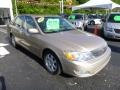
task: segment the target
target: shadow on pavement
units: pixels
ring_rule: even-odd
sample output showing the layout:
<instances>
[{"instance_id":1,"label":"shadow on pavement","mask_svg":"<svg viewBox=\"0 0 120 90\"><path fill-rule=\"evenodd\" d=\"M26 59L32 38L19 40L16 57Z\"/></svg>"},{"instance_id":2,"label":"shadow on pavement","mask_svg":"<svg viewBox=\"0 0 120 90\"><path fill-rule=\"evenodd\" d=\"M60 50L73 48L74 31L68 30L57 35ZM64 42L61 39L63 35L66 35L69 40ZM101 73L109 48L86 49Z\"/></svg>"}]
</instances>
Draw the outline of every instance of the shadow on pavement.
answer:
<instances>
[{"instance_id":1,"label":"shadow on pavement","mask_svg":"<svg viewBox=\"0 0 120 90\"><path fill-rule=\"evenodd\" d=\"M73 78L76 77L65 73L62 73L59 75L65 78Z\"/></svg>"},{"instance_id":2,"label":"shadow on pavement","mask_svg":"<svg viewBox=\"0 0 120 90\"><path fill-rule=\"evenodd\" d=\"M42 60L38 57L24 48L23 47L18 45L17 49L19 50L34 60L38 63L43 67L45 68L43 60Z\"/></svg>"},{"instance_id":3,"label":"shadow on pavement","mask_svg":"<svg viewBox=\"0 0 120 90\"><path fill-rule=\"evenodd\" d=\"M120 47L112 45L109 45L109 46L113 52L120 53Z\"/></svg>"},{"instance_id":4,"label":"shadow on pavement","mask_svg":"<svg viewBox=\"0 0 120 90\"><path fill-rule=\"evenodd\" d=\"M113 42L120 42L120 40L116 39L112 39L106 38L104 37L105 40Z\"/></svg>"},{"instance_id":5,"label":"shadow on pavement","mask_svg":"<svg viewBox=\"0 0 120 90\"><path fill-rule=\"evenodd\" d=\"M0 90L6 90L5 80L3 76L0 76Z\"/></svg>"}]
</instances>

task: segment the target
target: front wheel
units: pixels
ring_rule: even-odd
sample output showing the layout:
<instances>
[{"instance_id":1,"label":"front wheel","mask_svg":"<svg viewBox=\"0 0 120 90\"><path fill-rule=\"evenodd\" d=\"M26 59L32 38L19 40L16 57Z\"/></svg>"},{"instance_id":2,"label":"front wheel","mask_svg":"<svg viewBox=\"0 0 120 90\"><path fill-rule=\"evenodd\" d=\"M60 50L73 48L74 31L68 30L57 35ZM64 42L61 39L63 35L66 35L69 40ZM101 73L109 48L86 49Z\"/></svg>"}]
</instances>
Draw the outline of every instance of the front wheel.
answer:
<instances>
[{"instance_id":1,"label":"front wheel","mask_svg":"<svg viewBox=\"0 0 120 90\"><path fill-rule=\"evenodd\" d=\"M60 63L58 58L57 57L54 53L48 51L48 52L45 53L43 59L44 59L44 63L47 70L47 71L53 75L56 75L61 73Z\"/></svg>"}]
</instances>

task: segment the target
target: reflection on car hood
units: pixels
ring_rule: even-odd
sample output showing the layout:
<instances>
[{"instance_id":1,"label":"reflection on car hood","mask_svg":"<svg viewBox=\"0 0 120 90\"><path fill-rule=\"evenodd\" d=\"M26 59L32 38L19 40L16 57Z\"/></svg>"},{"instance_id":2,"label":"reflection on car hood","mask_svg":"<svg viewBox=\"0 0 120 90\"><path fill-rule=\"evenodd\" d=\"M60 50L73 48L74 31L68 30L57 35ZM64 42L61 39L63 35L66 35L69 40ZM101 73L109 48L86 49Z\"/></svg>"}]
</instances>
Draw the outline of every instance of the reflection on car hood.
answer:
<instances>
[{"instance_id":1,"label":"reflection on car hood","mask_svg":"<svg viewBox=\"0 0 120 90\"><path fill-rule=\"evenodd\" d=\"M107 23L107 27L116 29L120 29L120 23Z\"/></svg>"},{"instance_id":2,"label":"reflection on car hood","mask_svg":"<svg viewBox=\"0 0 120 90\"><path fill-rule=\"evenodd\" d=\"M102 39L97 36L96 36L89 34L89 35L76 30L76 32L74 29L73 31L69 31L57 33L49 34L48 37L49 35L49 39L51 39L55 41L56 42L57 41L58 46L65 46L62 48L68 48L68 47L73 49L76 50L82 49L83 51L83 48L86 52L86 50L89 51L96 49L101 48L105 46L106 46L106 42Z\"/></svg>"}]
</instances>

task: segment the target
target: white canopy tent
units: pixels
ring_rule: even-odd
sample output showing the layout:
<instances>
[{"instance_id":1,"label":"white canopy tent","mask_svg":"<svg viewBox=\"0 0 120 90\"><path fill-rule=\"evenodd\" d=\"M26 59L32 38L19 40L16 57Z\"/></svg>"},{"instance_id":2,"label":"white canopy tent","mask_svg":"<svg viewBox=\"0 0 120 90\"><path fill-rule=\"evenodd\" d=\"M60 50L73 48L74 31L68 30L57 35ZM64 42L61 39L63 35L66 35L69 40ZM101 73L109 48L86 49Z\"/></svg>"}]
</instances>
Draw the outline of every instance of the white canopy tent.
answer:
<instances>
[{"instance_id":1,"label":"white canopy tent","mask_svg":"<svg viewBox=\"0 0 120 90\"><path fill-rule=\"evenodd\" d=\"M109 9L120 8L120 5L115 3L110 0L89 0L89 1L83 4L76 6L74 6L72 7L72 11L84 8L85 9L92 8L96 8Z\"/></svg>"},{"instance_id":2,"label":"white canopy tent","mask_svg":"<svg viewBox=\"0 0 120 90\"><path fill-rule=\"evenodd\" d=\"M10 18L8 19L13 19L13 15L12 4L12 0L0 0L0 18L6 18L4 19Z\"/></svg>"}]
</instances>

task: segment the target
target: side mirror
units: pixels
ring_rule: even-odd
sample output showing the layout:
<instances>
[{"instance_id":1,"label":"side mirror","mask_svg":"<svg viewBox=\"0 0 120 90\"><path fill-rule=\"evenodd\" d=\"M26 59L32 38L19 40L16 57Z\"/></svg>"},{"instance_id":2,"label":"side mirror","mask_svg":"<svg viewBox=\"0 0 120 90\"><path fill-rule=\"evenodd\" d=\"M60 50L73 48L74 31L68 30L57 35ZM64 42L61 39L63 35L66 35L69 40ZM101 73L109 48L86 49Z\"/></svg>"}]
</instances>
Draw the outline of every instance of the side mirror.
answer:
<instances>
[{"instance_id":1,"label":"side mirror","mask_svg":"<svg viewBox=\"0 0 120 90\"><path fill-rule=\"evenodd\" d=\"M28 29L28 32L34 34L39 33L39 30L34 28L30 28L32 29Z\"/></svg>"}]
</instances>

